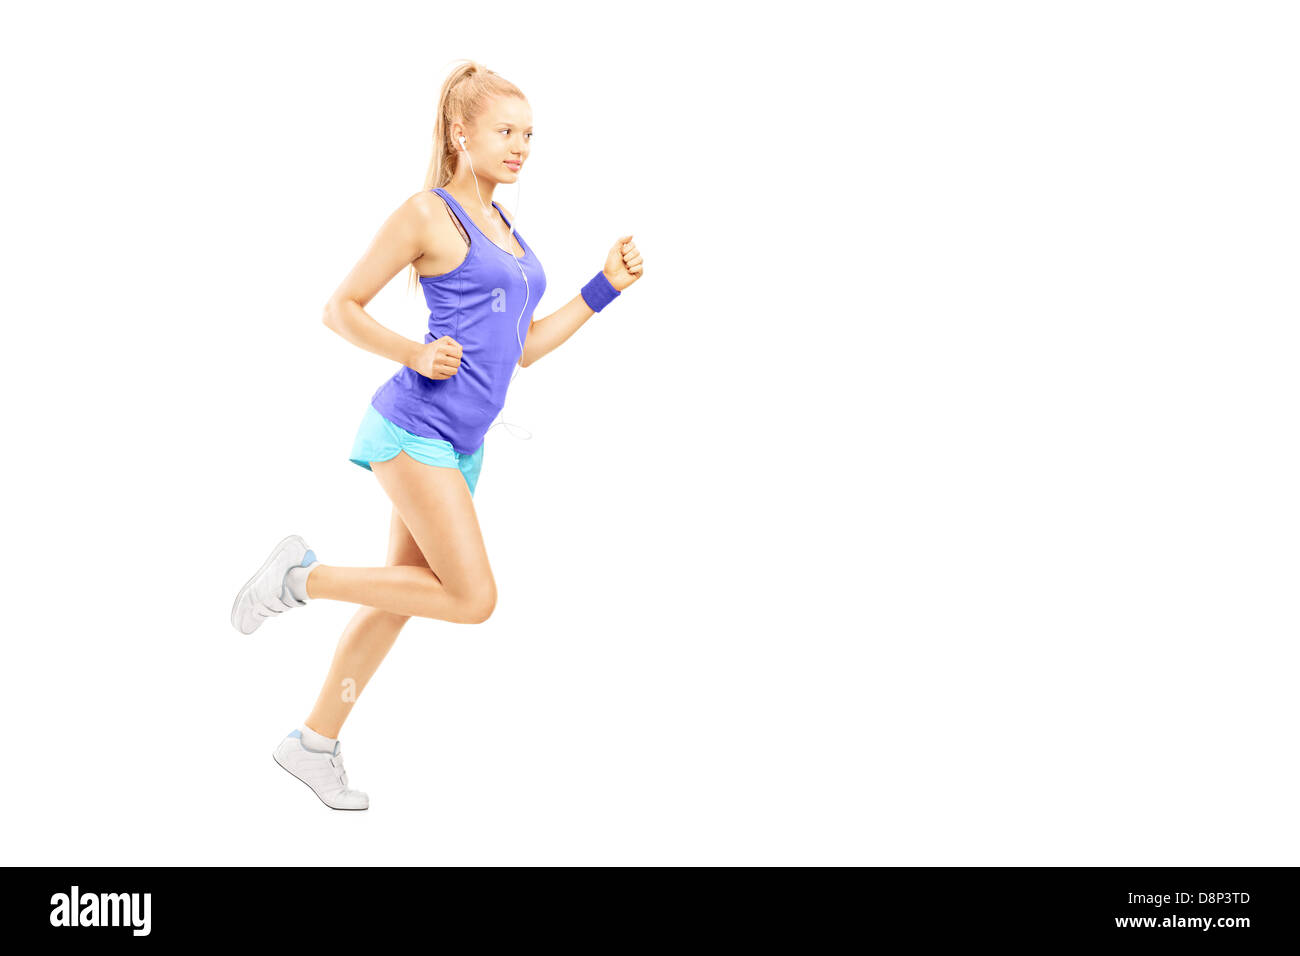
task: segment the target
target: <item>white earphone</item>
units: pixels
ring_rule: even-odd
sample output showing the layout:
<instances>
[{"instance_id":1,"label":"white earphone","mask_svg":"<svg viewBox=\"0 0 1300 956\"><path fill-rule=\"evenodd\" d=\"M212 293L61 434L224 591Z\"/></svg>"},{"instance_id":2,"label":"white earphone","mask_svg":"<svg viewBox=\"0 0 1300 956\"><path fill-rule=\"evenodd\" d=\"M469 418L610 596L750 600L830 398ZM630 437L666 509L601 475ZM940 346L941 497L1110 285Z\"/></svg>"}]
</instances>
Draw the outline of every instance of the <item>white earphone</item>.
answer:
<instances>
[{"instance_id":1,"label":"white earphone","mask_svg":"<svg viewBox=\"0 0 1300 956\"><path fill-rule=\"evenodd\" d=\"M519 269L526 288L526 297L524 305L516 324L517 341L520 346L521 354L524 346L519 331L523 315L527 313L527 308L531 293L527 277L518 257L513 253L513 242L515 230L515 223L518 217L519 202L517 200L515 218L509 223L510 227L509 237L511 248L507 250ZM483 205L478 186L476 173L473 168L472 159L466 146L466 138L462 134L459 138L459 143L469 162L476 186L475 192L482 210L486 219L491 220L493 217ZM522 428L527 433L525 439L531 439L532 435L531 430L501 419L491 425L488 430L498 424L505 425L509 428ZM507 392L521 366L516 363L510 381L507 386Z\"/></svg>"}]
</instances>

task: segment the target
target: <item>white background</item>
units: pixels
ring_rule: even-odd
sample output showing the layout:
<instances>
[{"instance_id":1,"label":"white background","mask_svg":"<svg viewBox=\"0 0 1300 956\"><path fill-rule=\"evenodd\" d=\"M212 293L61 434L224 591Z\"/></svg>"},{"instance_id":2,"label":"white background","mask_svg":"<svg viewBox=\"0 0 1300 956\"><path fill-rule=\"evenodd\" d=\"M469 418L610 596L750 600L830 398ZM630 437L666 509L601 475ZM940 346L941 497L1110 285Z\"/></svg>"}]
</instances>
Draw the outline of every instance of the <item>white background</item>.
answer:
<instances>
[{"instance_id":1,"label":"white background","mask_svg":"<svg viewBox=\"0 0 1300 956\"><path fill-rule=\"evenodd\" d=\"M3 191L5 480L4 860L13 864L892 864L1279 865L1296 863L1297 405L1297 21L1286 3L530 4L338 3L30 5L5 14ZM539 319L570 299L621 234L634 234L647 274L557 351L518 374L503 415L534 438L490 431L476 504L500 593L495 615L479 626L412 619L341 732L351 783L372 796L367 813L334 813L271 761L271 748L307 716L353 606L320 600L243 637L228 622L233 594L285 534L301 533L328 565L383 564L391 506L373 476L346 459L369 396L396 368L322 326L320 308L394 208L423 185L438 88L455 57L477 58L528 94L538 135L520 186L498 191L548 273ZM367 308L377 320L416 340L428 314L400 274Z\"/></svg>"}]
</instances>

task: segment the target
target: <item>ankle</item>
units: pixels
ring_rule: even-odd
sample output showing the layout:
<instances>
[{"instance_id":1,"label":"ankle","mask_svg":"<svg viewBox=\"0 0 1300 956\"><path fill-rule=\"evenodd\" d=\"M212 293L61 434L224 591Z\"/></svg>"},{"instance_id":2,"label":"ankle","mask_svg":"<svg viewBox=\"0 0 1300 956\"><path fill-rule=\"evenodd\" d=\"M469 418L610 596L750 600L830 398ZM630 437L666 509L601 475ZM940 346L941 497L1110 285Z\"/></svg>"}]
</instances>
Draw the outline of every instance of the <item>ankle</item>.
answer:
<instances>
[{"instance_id":1,"label":"ankle","mask_svg":"<svg viewBox=\"0 0 1300 956\"><path fill-rule=\"evenodd\" d=\"M313 571L322 566L318 560L303 569L302 580L302 593L309 599L313 598L317 595L312 594L310 584L311 576Z\"/></svg>"},{"instance_id":2,"label":"ankle","mask_svg":"<svg viewBox=\"0 0 1300 956\"><path fill-rule=\"evenodd\" d=\"M337 736L332 736L313 730L305 721L299 728L303 743L306 748L314 751L332 753L335 749L338 742Z\"/></svg>"},{"instance_id":3,"label":"ankle","mask_svg":"<svg viewBox=\"0 0 1300 956\"><path fill-rule=\"evenodd\" d=\"M313 570L320 566L320 562L314 560L310 565L290 568L285 575L285 586L294 599L304 603L314 597L308 587L308 581Z\"/></svg>"}]
</instances>

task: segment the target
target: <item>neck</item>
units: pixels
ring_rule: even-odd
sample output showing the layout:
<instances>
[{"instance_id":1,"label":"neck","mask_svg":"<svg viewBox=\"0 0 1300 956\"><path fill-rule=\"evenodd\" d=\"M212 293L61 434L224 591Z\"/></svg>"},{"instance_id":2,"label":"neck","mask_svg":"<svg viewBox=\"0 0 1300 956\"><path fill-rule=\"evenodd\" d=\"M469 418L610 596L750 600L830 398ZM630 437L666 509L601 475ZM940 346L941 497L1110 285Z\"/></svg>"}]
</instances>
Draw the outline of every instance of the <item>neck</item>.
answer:
<instances>
[{"instance_id":1,"label":"neck","mask_svg":"<svg viewBox=\"0 0 1300 956\"><path fill-rule=\"evenodd\" d=\"M495 216L491 206L494 196L496 182L482 175L477 176L477 184L468 162L458 163L458 168L445 189L451 193L467 210L484 211L491 215Z\"/></svg>"}]
</instances>

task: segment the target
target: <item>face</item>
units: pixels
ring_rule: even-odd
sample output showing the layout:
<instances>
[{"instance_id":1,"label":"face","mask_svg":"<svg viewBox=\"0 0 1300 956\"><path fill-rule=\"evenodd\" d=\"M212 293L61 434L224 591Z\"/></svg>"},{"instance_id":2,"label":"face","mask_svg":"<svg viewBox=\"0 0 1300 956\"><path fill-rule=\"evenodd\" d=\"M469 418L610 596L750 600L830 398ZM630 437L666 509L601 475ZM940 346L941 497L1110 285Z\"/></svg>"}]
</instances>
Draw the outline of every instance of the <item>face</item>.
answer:
<instances>
[{"instance_id":1,"label":"face","mask_svg":"<svg viewBox=\"0 0 1300 956\"><path fill-rule=\"evenodd\" d=\"M476 172L480 175L490 175L502 182L514 182L521 167L529 156L533 134L531 109L524 100L514 97L503 97L494 99L467 134L467 147Z\"/></svg>"}]
</instances>

